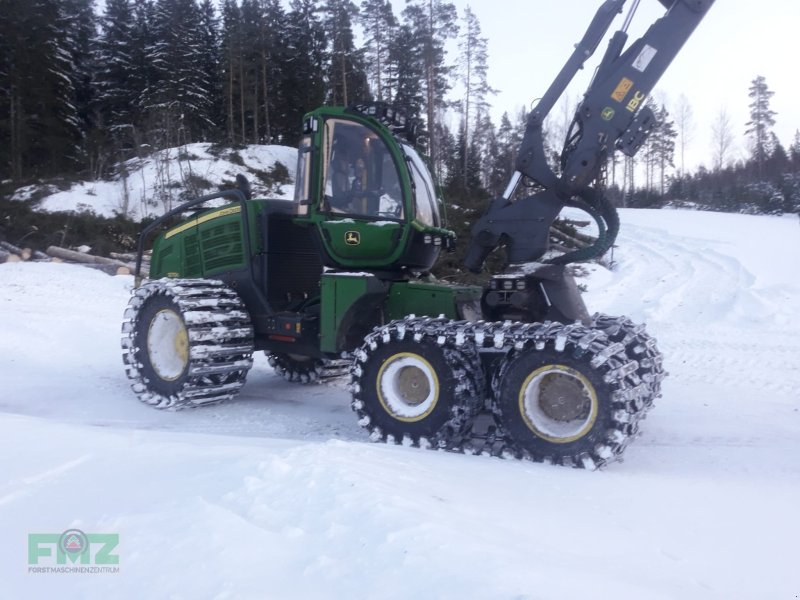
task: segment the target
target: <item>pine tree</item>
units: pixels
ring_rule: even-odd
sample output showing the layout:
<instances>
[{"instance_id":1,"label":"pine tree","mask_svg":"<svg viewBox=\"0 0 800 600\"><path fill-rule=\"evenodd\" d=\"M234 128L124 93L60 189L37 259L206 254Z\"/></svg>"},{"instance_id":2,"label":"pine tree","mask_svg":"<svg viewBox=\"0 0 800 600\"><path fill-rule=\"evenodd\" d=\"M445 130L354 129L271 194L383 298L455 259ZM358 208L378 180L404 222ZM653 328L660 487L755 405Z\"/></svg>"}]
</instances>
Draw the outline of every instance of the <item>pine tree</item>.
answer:
<instances>
[{"instance_id":1,"label":"pine tree","mask_svg":"<svg viewBox=\"0 0 800 600\"><path fill-rule=\"evenodd\" d=\"M685 158L686 148L692 140L694 135L694 120L692 107L687 97L683 94L681 94L675 109L675 113L676 117L675 122L680 142L680 170L681 178L685 173Z\"/></svg>"},{"instance_id":2,"label":"pine tree","mask_svg":"<svg viewBox=\"0 0 800 600\"><path fill-rule=\"evenodd\" d=\"M284 51L286 44L283 34L286 27L286 15L280 0L262 0L262 7L263 11L261 23L262 27L259 37L260 61L264 119L264 138L267 143L272 143L276 136L280 136L280 127L275 127L274 122L279 111L282 100L281 82L282 72L287 58ZM296 124L291 124L294 130L298 129Z\"/></svg>"},{"instance_id":3,"label":"pine tree","mask_svg":"<svg viewBox=\"0 0 800 600\"><path fill-rule=\"evenodd\" d=\"M421 119L422 111L424 104L424 94L422 84L424 73L424 63L422 53L422 46L420 38L408 24L403 24L398 29L394 37L390 39L386 80L386 86L392 92L388 99L406 112L408 118L419 125L418 135L421 148L427 148L428 132Z\"/></svg>"},{"instance_id":4,"label":"pine tree","mask_svg":"<svg viewBox=\"0 0 800 600\"><path fill-rule=\"evenodd\" d=\"M403 14L406 22L419 39L424 70L423 84L425 95L425 109L429 134L428 152L436 175L442 170L443 161L437 149L437 140L438 122L446 104L444 99L451 86L449 78L452 72L452 66L446 63L446 42L458 35L457 13L453 4L442 0L407 0L408 4Z\"/></svg>"},{"instance_id":5,"label":"pine tree","mask_svg":"<svg viewBox=\"0 0 800 600\"><path fill-rule=\"evenodd\" d=\"M358 7L350 0L326 0L325 7L326 17L325 24L328 38L331 46L328 73L328 102L333 105L348 105L353 101L370 99L362 52L355 49L352 21L358 14Z\"/></svg>"},{"instance_id":6,"label":"pine tree","mask_svg":"<svg viewBox=\"0 0 800 600\"><path fill-rule=\"evenodd\" d=\"M459 45L460 49L459 66L461 80L464 86L464 93L462 107L464 117L463 124L465 131L462 142L467 145L471 144L472 133L478 126L489 107L487 96L496 92L488 85L488 58L487 39L481 36L480 24L476 16L468 6L465 11L463 20L464 24Z\"/></svg>"},{"instance_id":7,"label":"pine tree","mask_svg":"<svg viewBox=\"0 0 800 600\"><path fill-rule=\"evenodd\" d=\"M750 120L746 124L746 134L751 138L753 157L757 165L759 178L763 173L763 166L770 153L771 129L775 124L775 117L777 113L770 109L770 100L774 93L769 89L763 76L757 76L751 83L749 90L750 104Z\"/></svg>"},{"instance_id":8,"label":"pine tree","mask_svg":"<svg viewBox=\"0 0 800 600\"><path fill-rule=\"evenodd\" d=\"M668 167L674 167L675 140L678 135L676 130L674 121L670 119L669 113L664 105L661 105L656 115L658 122L655 151L656 160L659 173L659 193L663 197L666 190L666 172Z\"/></svg>"},{"instance_id":9,"label":"pine tree","mask_svg":"<svg viewBox=\"0 0 800 600\"><path fill-rule=\"evenodd\" d=\"M371 89L376 100L387 101L392 97L391 87L388 83L388 64L390 60L390 50L393 40L397 33L397 22L390 0L362 0L359 20L364 29L365 39L365 55L366 69Z\"/></svg>"}]
</instances>

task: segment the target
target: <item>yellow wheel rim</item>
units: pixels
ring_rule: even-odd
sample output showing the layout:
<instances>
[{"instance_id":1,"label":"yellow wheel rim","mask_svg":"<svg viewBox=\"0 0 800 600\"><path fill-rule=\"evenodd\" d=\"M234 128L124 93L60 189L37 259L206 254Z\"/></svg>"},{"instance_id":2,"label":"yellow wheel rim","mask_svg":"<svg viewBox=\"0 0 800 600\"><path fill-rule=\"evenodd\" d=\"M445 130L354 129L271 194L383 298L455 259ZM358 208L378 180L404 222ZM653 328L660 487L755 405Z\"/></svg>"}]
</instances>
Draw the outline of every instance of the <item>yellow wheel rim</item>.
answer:
<instances>
[{"instance_id":1,"label":"yellow wheel rim","mask_svg":"<svg viewBox=\"0 0 800 600\"><path fill-rule=\"evenodd\" d=\"M535 435L552 443L564 444L576 441L586 435L595 424L598 413L598 400L595 388L583 373L563 365L552 364L538 368L528 375L521 386L518 400L519 410L525 424Z\"/></svg>"},{"instance_id":2,"label":"yellow wheel rim","mask_svg":"<svg viewBox=\"0 0 800 600\"><path fill-rule=\"evenodd\" d=\"M147 337L147 349L149 361L159 378L166 381L175 381L184 373L189 361L189 346L188 333L184 321L176 311L169 309L162 309L156 313L150 322Z\"/></svg>"},{"instance_id":3,"label":"yellow wheel rim","mask_svg":"<svg viewBox=\"0 0 800 600\"><path fill-rule=\"evenodd\" d=\"M376 389L380 404L391 417L399 421L411 423L421 421L430 415L437 405L439 397L439 382L436 372L429 362L418 354L404 352L395 354L386 359L379 370L376 379Z\"/></svg>"}]
</instances>

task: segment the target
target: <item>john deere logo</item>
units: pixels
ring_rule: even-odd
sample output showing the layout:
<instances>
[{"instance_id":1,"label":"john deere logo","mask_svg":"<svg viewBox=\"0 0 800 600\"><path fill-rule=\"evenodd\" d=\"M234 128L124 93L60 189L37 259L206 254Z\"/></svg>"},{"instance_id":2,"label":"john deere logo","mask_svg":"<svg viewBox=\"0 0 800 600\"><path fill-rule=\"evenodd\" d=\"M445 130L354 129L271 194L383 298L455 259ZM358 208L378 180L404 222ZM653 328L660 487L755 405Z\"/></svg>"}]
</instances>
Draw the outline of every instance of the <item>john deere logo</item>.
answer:
<instances>
[{"instance_id":1,"label":"john deere logo","mask_svg":"<svg viewBox=\"0 0 800 600\"><path fill-rule=\"evenodd\" d=\"M605 107L601 113L602 120L609 121L614 117L615 113L614 109L610 107Z\"/></svg>"},{"instance_id":2,"label":"john deere logo","mask_svg":"<svg viewBox=\"0 0 800 600\"><path fill-rule=\"evenodd\" d=\"M346 244L351 245L360 245L360 233L357 231L347 231L345 234L345 240Z\"/></svg>"}]
</instances>

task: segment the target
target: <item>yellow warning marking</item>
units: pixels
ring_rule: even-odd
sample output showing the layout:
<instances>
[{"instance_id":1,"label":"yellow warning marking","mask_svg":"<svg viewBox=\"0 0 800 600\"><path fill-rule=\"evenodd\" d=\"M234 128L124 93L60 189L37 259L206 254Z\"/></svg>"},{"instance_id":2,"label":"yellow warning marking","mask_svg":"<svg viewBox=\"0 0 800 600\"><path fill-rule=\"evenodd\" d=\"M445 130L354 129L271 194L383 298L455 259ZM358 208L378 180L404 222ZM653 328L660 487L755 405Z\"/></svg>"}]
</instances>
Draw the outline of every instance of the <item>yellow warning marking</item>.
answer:
<instances>
[{"instance_id":1,"label":"yellow warning marking","mask_svg":"<svg viewBox=\"0 0 800 600\"><path fill-rule=\"evenodd\" d=\"M633 81L625 77L623 77L611 95L612 99L618 102L622 102L630 90L633 86Z\"/></svg>"},{"instance_id":2,"label":"yellow warning marking","mask_svg":"<svg viewBox=\"0 0 800 600\"><path fill-rule=\"evenodd\" d=\"M198 225L217 218L241 212L241 206L236 206L224 208L217 211L200 216L170 230L165 235L165 239L169 239L171 237Z\"/></svg>"}]
</instances>

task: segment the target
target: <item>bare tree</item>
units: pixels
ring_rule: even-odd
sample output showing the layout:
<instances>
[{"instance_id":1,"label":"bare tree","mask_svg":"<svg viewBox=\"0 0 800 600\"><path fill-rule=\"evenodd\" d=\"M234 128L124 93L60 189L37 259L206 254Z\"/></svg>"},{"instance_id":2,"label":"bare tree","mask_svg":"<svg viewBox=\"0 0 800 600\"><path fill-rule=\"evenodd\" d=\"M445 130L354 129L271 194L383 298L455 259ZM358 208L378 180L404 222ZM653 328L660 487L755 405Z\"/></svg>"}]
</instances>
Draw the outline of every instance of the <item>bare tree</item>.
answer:
<instances>
[{"instance_id":1,"label":"bare tree","mask_svg":"<svg viewBox=\"0 0 800 600\"><path fill-rule=\"evenodd\" d=\"M733 130L730 115L725 107L721 107L716 117L712 123L712 145L713 167L715 171L721 171L729 159L733 144Z\"/></svg>"},{"instance_id":2,"label":"bare tree","mask_svg":"<svg viewBox=\"0 0 800 600\"><path fill-rule=\"evenodd\" d=\"M681 93L676 104L674 113L677 130L679 138L680 164L680 173L682 177L685 173L685 154L686 148L691 142L694 136L694 125L693 110L687 97Z\"/></svg>"}]
</instances>

